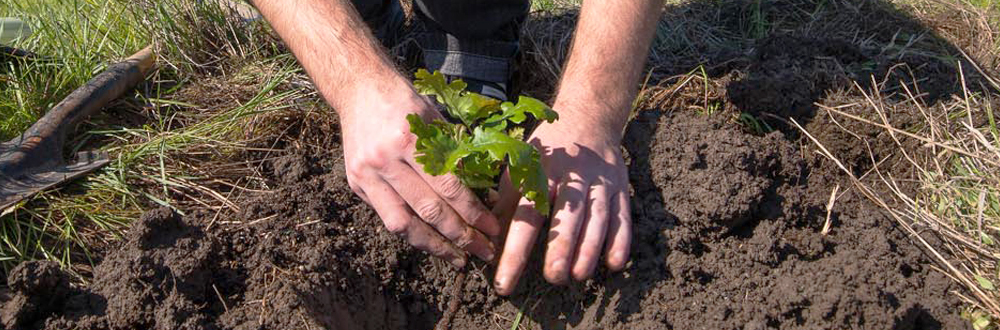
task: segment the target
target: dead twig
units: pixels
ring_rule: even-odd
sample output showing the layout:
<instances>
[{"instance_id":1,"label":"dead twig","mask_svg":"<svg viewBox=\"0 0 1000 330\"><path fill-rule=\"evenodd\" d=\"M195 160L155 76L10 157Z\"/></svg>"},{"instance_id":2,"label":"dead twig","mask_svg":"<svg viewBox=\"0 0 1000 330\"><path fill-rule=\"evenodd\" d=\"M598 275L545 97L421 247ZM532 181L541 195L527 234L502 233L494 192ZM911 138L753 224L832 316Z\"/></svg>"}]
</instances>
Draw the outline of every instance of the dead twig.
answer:
<instances>
[{"instance_id":1,"label":"dead twig","mask_svg":"<svg viewBox=\"0 0 1000 330\"><path fill-rule=\"evenodd\" d=\"M461 302L463 299L463 290L465 285L467 274L466 269L462 269L457 275L453 283L450 295L451 297L446 310L444 312L441 319L438 322L435 327L436 330L446 330L451 328L451 322L457 312Z\"/></svg>"},{"instance_id":2,"label":"dead twig","mask_svg":"<svg viewBox=\"0 0 1000 330\"><path fill-rule=\"evenodd\" d=\"M826 207L826 219L823 227L820 233L825 237L829 232L831 224L831 220L832 210L837 197L837 193L839 189L839 184L834 187L831 193L829 201Z\"/></svg>"}]
</instances>

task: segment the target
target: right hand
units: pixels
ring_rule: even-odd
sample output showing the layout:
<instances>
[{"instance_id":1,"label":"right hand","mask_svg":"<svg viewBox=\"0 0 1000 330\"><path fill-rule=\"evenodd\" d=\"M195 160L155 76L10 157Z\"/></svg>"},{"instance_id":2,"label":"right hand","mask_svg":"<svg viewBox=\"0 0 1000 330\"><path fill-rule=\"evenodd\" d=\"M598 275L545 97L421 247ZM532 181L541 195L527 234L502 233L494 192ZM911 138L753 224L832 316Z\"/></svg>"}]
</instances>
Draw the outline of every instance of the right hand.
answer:
<instances>
[{"instance_id":1,"label":"right hand","mask_svg":"<svg viewBox=\"0 0 1000 330\"><path fill-rule=\"evenodd\" d=\"M411 245L443 259L460 268L467 263L465 251L490 262L496 254L492 239L500 235L500 227L496 218L481 202L477 196L453 175L432 176L425 173L414 157L416 136L410 133L406 115L415 112L426 121L443 118L428 99L418 94L407 84L395 84L393 88L376 88L353 95L353 101L343 103L339 110L347 178L352 190L375 209L390 232L400 235Z\"/></svg>"}]
</instances>

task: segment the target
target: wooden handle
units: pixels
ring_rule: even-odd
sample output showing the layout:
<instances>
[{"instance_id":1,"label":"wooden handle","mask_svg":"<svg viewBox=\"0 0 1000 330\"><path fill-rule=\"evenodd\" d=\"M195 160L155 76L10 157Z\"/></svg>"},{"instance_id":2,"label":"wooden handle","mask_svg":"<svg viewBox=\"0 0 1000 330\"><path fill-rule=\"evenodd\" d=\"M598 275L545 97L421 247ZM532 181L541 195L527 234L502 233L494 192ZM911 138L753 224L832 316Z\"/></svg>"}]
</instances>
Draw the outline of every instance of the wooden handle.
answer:
<instances>
[{"instance_id":1,"label":"wooden handle","mask_svg":"<svg viewBox=\"0 0 1000 330\"><path fill-rule=\"evenodd\" d=\"M62 150L66 136L85 118L97 112L145 79L145 75L154 67L155 55L151 45L120 62L112 65L73 92L56 105L19 137L12 140L7 144L14 150L8 150L7 158L19 158L22 166L42 166L54 162L62 162Z\"/></svg>"}]
</instances>

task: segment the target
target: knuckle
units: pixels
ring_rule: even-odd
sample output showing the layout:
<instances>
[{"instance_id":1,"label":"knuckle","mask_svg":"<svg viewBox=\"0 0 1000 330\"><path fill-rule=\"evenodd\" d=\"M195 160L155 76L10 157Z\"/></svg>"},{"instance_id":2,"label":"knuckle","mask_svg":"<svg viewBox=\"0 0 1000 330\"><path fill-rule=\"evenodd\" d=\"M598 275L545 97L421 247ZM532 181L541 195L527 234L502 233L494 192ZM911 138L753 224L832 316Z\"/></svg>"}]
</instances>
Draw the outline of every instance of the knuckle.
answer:
<instances>
[{"instance_id":1,"label":"knuckle","mask_svg":"<svg viewBox=\"0 0 1000 330\"><path fill-rule=\"evenodd\" d=\"M415 205L415 210L420 217L426 222L434 226L438 225L442 222L445 211L445 207L441 201L436 199L427 199L420 202Z\"/></svg>"},{"instance_id":2,"label":"knuckle","mask_svg":"<svg viewBox=\"0 0 1000 330\"><path fill-rule=\"evenodd\" d=\"M392 131L385 139L381 145L385 149L393 151L404 150L416 143L416 136L410 133L408 127L403 127Z\"/></svg>"},{"instance_id":3,"label":"knuckle","mask_svg":"<svg viewBox=\"0 0 1000 330\"><path fill-rule=\"evenodd\" d=\"M472 208L464 213L467 218L463 219L467 222L466 223L472 226L477 226L485 224L488 221L484 219L486 219L487 215L486 211L478 208Z\"/></svg>"},{"instance_id":4,"label":"knuckle","mask_svg":"<svg viewBox=\"0 0 1000 330\"><path fill-rule=\"evenodd\" d=\"M346 167L349 175L360 177L364 173L372 169L379 170L385 167L388 162L389 154L382 151L380 147L375 147L361 152L347 161Z\"/></svg>"},{"instance_id":5,"label":"knuckle","mask_svg":"<svg viewBox=\"0 0 1000 330\"><path fill-rule=\"evenodd\" d=\"M465 186L457 178L450 176L446 176L440 180L438 184L439 192L441 196L449 200L457 200L463 197L465 190Z\"/></svg>"},{"instance_id":6,"label":"knuckle","mask_svg":"<svg viewBox=\"0 0 1000 330\"><path fill-rule=\"evenodd\" d=\"M607 203L600 201L595 201L591 206L591 212L594 216L603 217L607 217L610 211Z\"/></svg>"},{"instance_id":7,"label":"knuckle","mask_svg":"<svg viewBox=\"0 0 1000 330\"><path fill-rule=\"evenodd\" d=\"M404 235L408 230L410 225L409 220L401 219L392 219L390 220L388 219L383 222L388 232L398 235Z\"/></svg>"},{"instance_id":8,"label":"knuckle","mask_svg":"<svg viewBox=\"0 0 1000 330\"><path fill-rule=\"evenodd\" d=\"M369 168L377 170L383 170L386 166L390 157L389 153L379 150L375 150L367 155L363 160L363 165L365 168Z\"/></svg>"},{"instance_id":9,"label":"knuckle","mask_svg":"<svg viewBox=\"0 0 1000 330\"><path fill-rule=\"evenodd\" d=\"M346 160L345 169L349 183L350 182L357 179L362 177L363 173L362 169L364 168L364 162L357 157L353 157Z\"/></svg>"}]
</instances>

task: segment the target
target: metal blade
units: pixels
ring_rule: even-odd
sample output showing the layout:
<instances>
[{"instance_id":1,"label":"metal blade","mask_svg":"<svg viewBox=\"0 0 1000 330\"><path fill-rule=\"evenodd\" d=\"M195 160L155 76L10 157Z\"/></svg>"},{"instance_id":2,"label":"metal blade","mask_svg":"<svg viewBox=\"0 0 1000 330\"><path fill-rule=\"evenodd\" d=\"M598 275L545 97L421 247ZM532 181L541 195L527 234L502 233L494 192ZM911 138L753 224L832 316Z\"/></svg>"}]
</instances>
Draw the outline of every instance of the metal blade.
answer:
<instances>
[{"instance_id":1,"label":"metal blade","mask_svg":"<svg viewBox=\"0 0 1000 330\"><path fill-rule=\"evenodd\" d=\"M46 171L24 174L16 178L0 175L0 213L22 201L44 190L77 178L105 165L110 162L107 153L79 152L75 162L69 165L56 167ZM0 152L0 159L4 156Z\"/></svg>"}]
</instances>

